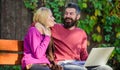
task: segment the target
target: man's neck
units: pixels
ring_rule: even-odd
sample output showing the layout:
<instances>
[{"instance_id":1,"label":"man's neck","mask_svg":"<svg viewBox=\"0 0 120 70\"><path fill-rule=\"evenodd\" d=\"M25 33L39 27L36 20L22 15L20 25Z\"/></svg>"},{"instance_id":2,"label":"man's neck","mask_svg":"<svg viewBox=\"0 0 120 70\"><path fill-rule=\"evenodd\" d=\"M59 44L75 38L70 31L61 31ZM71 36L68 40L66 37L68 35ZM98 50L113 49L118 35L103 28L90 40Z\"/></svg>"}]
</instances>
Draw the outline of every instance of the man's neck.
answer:
<instances>
[{"instance_id":1,"label":"man's neck","mask_svg":"<svg viewBox=\"0 0 120 70\"><path fill-rule=\"evenodd\" d=\"M76 26L71 26L73 27L68 28L68 30L72 30L75 29Z\"/></svg>"}]
</instances>

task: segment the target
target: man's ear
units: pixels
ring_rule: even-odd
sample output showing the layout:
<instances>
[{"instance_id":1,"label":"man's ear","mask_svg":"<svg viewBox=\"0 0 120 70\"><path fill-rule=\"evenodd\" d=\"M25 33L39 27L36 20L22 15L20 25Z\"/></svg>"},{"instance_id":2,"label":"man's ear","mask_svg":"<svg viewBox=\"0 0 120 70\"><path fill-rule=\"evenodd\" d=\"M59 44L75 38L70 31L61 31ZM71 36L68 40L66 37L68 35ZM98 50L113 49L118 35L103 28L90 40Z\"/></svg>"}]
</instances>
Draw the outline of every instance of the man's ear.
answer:
<instances>
[{"instance_id":1,"label":"man's ear","mask_svg":"<svg viewBox=\"0 0 120 70\"><path fill-rule=\"evenodd\" d=\"M81 19L80 18L80 14L77 15L77 20Z\"/></svg>"}]
</instances>

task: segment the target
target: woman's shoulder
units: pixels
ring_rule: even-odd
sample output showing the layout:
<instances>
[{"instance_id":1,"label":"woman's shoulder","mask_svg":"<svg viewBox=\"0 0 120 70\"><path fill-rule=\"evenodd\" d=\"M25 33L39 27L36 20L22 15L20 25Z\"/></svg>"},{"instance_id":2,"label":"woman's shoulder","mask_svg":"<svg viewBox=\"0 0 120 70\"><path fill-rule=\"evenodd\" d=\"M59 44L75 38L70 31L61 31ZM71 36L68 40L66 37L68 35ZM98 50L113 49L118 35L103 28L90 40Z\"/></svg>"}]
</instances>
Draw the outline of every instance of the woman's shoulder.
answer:
<instances>
[{"instance_id":1,"label":"woman's shoulder","mask_svg":"<svg viewBox=\"0 0 120 70\"><path fill-rule=\"evenodd\" d=\"M36 31L36 28L34 27L30 27L29 26L28 31Z\"/></svg>"},{"instance_id":2,"label":"woman's shoulder","mask_svg":"<svg viewBox=\"0 0 120 70\"><path fill-rule=\"evenodd\" d=\"M38 31L36 27L29 27L28 29L28 33L40 33L40 34L42 33Z\"/></svg>"}]
</instances>

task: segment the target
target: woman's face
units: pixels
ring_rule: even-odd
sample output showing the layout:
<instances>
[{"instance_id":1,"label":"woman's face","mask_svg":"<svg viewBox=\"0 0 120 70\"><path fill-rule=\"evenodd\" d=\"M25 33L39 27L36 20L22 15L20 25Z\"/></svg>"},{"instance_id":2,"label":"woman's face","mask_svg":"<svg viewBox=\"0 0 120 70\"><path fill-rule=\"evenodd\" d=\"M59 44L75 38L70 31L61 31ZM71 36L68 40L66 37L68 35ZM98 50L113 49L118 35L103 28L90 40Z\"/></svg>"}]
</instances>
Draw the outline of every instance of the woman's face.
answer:
<instances>
[{"instance_id":1,"label":"woman's face","mask_svg":"<svg viewBox=\"0 0 120 70\"><path fill-rule=\"evenodd\" d=\"M47 24L46 25L47 27L51 27L54 26L55 23L54 18L52 14L53 13L50 13L47 18L46 21Z\"/></svg>"}]
</instances>

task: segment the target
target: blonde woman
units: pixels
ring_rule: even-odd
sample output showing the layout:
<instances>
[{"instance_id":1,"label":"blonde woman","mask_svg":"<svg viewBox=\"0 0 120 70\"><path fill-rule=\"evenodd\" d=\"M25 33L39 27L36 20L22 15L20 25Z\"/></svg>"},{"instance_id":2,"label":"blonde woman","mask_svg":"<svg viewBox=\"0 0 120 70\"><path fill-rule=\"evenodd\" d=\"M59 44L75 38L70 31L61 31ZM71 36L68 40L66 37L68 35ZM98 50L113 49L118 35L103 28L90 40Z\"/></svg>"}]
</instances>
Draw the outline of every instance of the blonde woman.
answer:
<instances>
[{"instance_id":1,"label":"blonde woman","mask_svg":"<svg viewBox=\"0 0 120 70\"><path fill-rule=\"evenodd\" d=\"M24 39L24 55L22 59L22 69L25 70L25 69L30 70L50 70L49 65L50 63L47 57L46 58L46 53L45 55L49 42L50 42L50 38L51 34L50 27L54 26L54 16L53 18L51 10L45 7L42 7L38 9L35 13L33 17L33 23L35 23L35 26L31 26L28 30L28 31L25 36Z\"/></svg>"}]
</instances>

